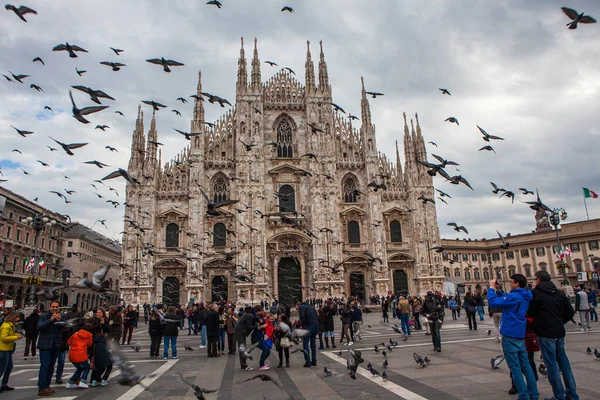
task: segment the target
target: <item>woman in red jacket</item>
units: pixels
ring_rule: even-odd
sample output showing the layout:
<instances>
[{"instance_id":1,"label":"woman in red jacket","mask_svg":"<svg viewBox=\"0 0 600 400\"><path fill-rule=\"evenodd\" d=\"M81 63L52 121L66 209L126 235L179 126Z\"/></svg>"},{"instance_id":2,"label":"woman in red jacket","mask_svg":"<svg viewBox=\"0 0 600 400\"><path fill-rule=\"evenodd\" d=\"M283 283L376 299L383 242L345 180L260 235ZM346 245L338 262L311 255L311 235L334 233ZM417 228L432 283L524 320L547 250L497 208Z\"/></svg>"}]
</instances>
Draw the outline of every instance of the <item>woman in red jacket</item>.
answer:
<instances>
[{"instance_id":1,"label":"woman in red jacket","mask_svg":"<svg viewBox=\"0 0 600 400\"><path fill-rule=\"evenodd\" d=\"M69 352L69 361L73 364L76 369L76 371L66 384L66 389L81 388L88 388L89 386L85 383L90 367L88 360L88 349L92 348L94 327L91 323L85 323L82 329L74 333L69 339L67 343L70 347Z\"/></svg>"}]
</instances>

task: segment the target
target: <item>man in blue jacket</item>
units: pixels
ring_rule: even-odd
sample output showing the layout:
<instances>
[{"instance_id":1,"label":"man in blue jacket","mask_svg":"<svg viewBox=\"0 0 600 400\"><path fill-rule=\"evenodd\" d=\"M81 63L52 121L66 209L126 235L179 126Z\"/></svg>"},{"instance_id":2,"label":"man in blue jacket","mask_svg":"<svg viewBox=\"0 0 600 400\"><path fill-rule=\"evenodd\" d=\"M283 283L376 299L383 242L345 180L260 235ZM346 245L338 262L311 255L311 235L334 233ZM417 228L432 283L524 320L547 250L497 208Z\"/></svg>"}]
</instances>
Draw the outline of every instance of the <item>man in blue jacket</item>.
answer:
<instances>
[{"instance_id":1,"label":"man in blue jacket","mask_svg":"<svg viewBox=\"0 0 600 400\"><path fill-rule=\"evenodd\" d=\"M306 302L302 303L298 302L296 306L298 310L302 328L311 331L308 335L303 338L303 345L305 362L304 367L317 366L316 351L316 339L318 332L318 319L315 310ZM309 351L309 342L310 344L310 354ZM312 357L308 356L312 353Z\"/></svg>"},{"instance_id":2,"label":"man in blue jacket","mask_svg":"<svg viewBox=\"0 0 600 400\"><path fill-rule=\"evenodd\" d=\"M539 395L536 380L528 360L525 343L526 325L526 316L530 300L533 298L532 293L526 289L527 279L521 274L513 274L510 279L511 292L505 294L501 291L499 282L495 280L490 281L490 288L487 293L489 306L502 309L502 316L500 328L504 356L512 374L519 400L537 400Z\"/></svg>"}]
</instances>

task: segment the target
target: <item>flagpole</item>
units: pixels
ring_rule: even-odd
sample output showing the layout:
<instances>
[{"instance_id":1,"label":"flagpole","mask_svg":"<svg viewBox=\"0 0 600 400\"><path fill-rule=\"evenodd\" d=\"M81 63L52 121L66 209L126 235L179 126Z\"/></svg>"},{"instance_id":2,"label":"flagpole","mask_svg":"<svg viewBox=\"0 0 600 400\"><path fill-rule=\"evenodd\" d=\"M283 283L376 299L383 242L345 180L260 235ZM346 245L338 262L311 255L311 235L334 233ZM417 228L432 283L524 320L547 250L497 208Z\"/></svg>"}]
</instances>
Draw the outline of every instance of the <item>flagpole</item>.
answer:
<instances>
[{"instance_id":1,"label":"flagpole","mask_svg":"<svg viewBox=\"0 0 600 400\"><path fill-rule=\"evenodd\" d=\"M590 220L588 211L586 199L585 195L585 191L583 187L582 188L583 192L584 190L584 204L586 212L587 219L588 221Z\"/></svg>"}]
</instances>

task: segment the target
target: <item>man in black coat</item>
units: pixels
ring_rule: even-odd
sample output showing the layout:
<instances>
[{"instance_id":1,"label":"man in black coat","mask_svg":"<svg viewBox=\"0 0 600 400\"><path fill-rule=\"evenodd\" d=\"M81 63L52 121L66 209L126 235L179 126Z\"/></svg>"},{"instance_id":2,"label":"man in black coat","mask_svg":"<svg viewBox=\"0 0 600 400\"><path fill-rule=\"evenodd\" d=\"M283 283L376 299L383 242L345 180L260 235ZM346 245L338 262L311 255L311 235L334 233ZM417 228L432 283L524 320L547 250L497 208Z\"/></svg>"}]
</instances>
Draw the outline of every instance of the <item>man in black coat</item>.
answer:
<instances>
[{"instance_id":1,"label":"man in black coat","mask_svg":"<svg viewBox=\"0 0 600 400\"><path fill-rule=\"evenodd\" d=\"M36 357L36 351L38 334L37 325L39 319L39 315L37 309L34 309L30 315L24 320L23 327L25 331L26 343L24 354L24 359L27 360L31 348L32 357Z\"/></svg>"},{"instance_id":2,"label":"man in black coat","mask_svg":"<svg viewBox=\"0 0 600 400\"><path fill-rule=\"evenodd\" d=\"M251 334L253 330L258 327L258 322L256 316L255 316L253 307L247 306L244 310L244 314L240 318L237 323L235 327L235 335L238 347L239 349L242 345L245 349L246 345L246 340L247 336ZM248 366L245 358L244 358L242 353L238 351L239 353L241 369L244 370L252 370L252 368Z\"/></svg>"},{"instance_id":3,"label":"man in black coat","mask_svg":"<svg viewBox=\"0 0 600 400\"><path fill-rule=\"evenodd\" d=\"M548 373L548 378L553 390L554 398L559 399L579 399L576 389L576 382L565 349L565 331L564 324L572 319L575 312L566 295L552 283L550 274L546 271L539 271L535 273L536 285L532 291L533 297L529 304L528 316L533 318L532 326L537 336L543 357ZM560 376L562 371L562 381Z\"/></svg>"},{"instance_id":4,"label":"man in black coat","mask_svg":"<svg viewBox=\"0 0 600 400\"><path fill-rule=\"evenodd\" d=\"M214 305L210 311L208 311L204 320L204 323L206 327L207 339L208 344L207 345L208 357L216 357L220 356L217 350L217 339L218 335L219 323L218 305Z\"/></svg>"},{"instance_id":5,"label":"man in black coat","mask_svg":"<svg viewBox=\"0 0 600 400\"><path fill-rule=\"evenodd\" d=\"M316 311L307 302L303 303L298 302L296 305L299 313L299 317L303 328L311 332L303 338L303 346L305 362L304 367L317 366L316 351L316 337L318 333L318 319Z\"/></svg>"},{"instance_id":6,"label":"man in black coat","mask_svg":"<svg viewBox=\"0 0 600 400\"><path fill-rule=\"evenodd\" d=\"M62 326L54 323L62 321L62 317L59 311L59 302L53 301L50 305L49 311L41 316L38 321L37 328L39 333L38 344L38 348L40 355L40 366L38 380L38 396L47 396L53 394L54 390L50 388L50 385L55 366L62 344L62 338L61 334Z\"/></svg>"}]
</instances>

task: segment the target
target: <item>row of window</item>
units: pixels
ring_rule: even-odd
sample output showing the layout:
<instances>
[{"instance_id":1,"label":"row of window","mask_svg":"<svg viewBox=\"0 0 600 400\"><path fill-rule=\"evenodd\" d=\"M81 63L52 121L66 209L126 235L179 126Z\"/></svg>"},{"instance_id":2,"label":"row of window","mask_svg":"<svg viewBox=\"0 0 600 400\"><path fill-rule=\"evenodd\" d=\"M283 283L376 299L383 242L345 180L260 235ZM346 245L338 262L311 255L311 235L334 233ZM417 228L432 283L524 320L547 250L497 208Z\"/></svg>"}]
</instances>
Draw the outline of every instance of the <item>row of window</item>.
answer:
<instances>
[{"instance_id":1,"label":"row of window","mask_svg":"<svg viewBox=\"0 0 600 400\"><path fill-rule=\"evenodd\" d=\"M46 248L51 251L53 250L53 244L55 244L54 251L58 253L60 252L60 241L54 241L50 238L47 243L45 237L41 237L40 248L42 249ZM17 229L14 240L18 242L24 243L30 245L34 245L32 237L29 232L25 232L25 236L21 230ZM8 226L6 232L6 238L12 239L12 227Z\"/></svg>"},{"instance_id":2,"label":"row of window","mask_svg":"<svg viewBox=\"0 0 600 400\"><path fill-rule=\"evenodd\" d=\"M13 257L12 262L13 263L9 263L8 256L2 256L2 268L7 271L12 271L22 273L28 273L27 266L28 262L27 258L22 259L22 260L17 257ZM56 277L56 269L47 268L43 268L40 275L45 276L49 276Z\"/></svg>"},{"instance_id":3,"label":"row of window","mask_svg":"<svg viewBox=\"0 0 600 400\"><path fill-rule=\"evenodd\" d=\"M443 253L442 257L444 261L448 261L451 256L453 261L459 262L459 253ZM487 255L483 254L471 253L471 261L476 262L480 256L481 261L487 261ZM572 243L567 245L571 252L581 252L580 243ZM598 240L588 241L588 246L589 250L598 250ZM537 257L542 257L546 255L546 251L545 247L538 247L535 249ZM509 250L504 252L506 259L511 260L515 258L514 251ZM522 258L526 258L530 257L529 249L521 249L520 254ZM500 261L500 253L492 253L490 258L494 261ZM462 261L469 262L469 253L462 253ZM553 246L553 251L557 252L557 246Z\"/></svg>"},{"instance_id":4,"label":"row of window","mask_svg":"<svg viewBox=\"0 0 600 400\"><path fill-rule=\"evenodd\" d=\"M95 254L94 255L100 256L106 258L115 259L119 259L119 256L114 254L114 253L99 249L97 247L84 242L80 242L79 245L80 249L91 251ZM70 248L73 247L73 241L68 241L66 246Z\"/></svg>"},{"instance_id":5,"label":"row of window","mask_svg":"<svg viewBox=\"0 0 600 400\"><path fill-rule=\"evenodd\" d=\"M179 248L179 235L180 229L178 224L174 223L171 223L166 226L165 237L165 248ZM221 223L216 223L213 227L213 247L225 247L227 244L227 230L225 224ZM361 244L360 226L358 222L354 221L349 221L347 227L348 243L353 244ZM396 220L390 222L390 238L391 242L399 243L402 242L402 231L400 222ZM67 253L67 258L71 258L70 253Z\"/></svg>"}]
</instances>

